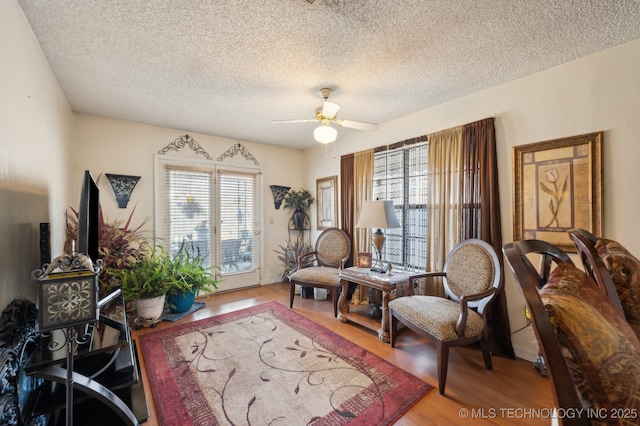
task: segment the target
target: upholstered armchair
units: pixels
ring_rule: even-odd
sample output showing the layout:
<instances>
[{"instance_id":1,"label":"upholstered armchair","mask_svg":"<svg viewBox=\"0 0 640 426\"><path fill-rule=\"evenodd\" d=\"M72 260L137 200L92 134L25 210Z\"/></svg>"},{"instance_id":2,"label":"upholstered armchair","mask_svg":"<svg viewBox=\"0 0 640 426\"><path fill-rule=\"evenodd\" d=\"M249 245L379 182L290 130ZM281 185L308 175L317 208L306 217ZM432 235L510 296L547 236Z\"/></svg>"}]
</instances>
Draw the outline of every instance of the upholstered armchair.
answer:
<instances>
[{"instance_id":1,"label":"upholstered armchair","mask_svg":"<svg viewBox=\"0 0 640 426\"><path fill-rule=\"evenodd\" d=\"M334 315L337 316L337 308L338 294L340 286L340 280L339 273L349 258L351 253L351 241L347 234L342 230L338 228L328 228L321 233L316 242L314 251L309 252L302 255L298 258L298 270L291 275L290 280L290 308L293 308L293 304L295 295L295 286L299 285L303 287L322 288L331 291ZM303 268L306 258L316 258L313 266Z\"/></svg>"},{"instance_id":2,"label":"upholstered armchair","mask_svg":"<svg viewBox=\"0 0 640 426\"><path fill-rule=\"evenodd\" d=\"M568 255L554 245L538 240L525 240L506 244L503 248L507 261L521 289L531 316L532 323L548 372L556 407L567 413L561 420L563 425L612 424L637 424L637 418L616 419L616 413L640 412L640 342L620 313L588 274L575 267ZM534 256L539 258L539 266L535 267L532 262Z\"/></svg>"},{"instance_id":3,"label":"upholstered armchair","mask_svg":"<svg viewBox=\"0 0 640 426\"><path fill-rule=\"evenodd\" d=\"M446 298L433 296L411 295L397 298L389 302L390 342L393 348L396 342L398 322L435 343L437 348L438 379L439 393L444 396L448 363L449 347L467 345L480 341L485 366L488 370L492 370L492 364L485 312L487 307L501 290L502 274L501 264L496 251L490 244L478 239L469 239L460 243L449 253L442 272L425 273L424 277L442 277Z\"/></svg>"}]
</instances>

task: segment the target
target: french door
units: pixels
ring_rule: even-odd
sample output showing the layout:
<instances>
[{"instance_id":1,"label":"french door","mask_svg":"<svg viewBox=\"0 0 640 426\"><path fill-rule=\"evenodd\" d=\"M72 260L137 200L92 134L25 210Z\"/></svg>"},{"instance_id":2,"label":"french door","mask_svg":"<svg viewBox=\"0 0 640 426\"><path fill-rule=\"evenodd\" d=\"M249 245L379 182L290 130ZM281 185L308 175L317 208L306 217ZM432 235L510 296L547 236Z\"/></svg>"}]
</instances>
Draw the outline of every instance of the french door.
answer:
<instances>
[{"instance_id":1,"label":"french door","mask_svg":"<svg viewBox=\"0 0 640 426\"><path fill-rule=\"evenodd\" d=\"M156 162L156 175L161 183L156 186L156 229L157 243L174 253L182 246L202 255L207 265L213 267L222 280L219 284L219 291L230 290L259 284L262 254L260 213L261 209L259 191L261 174L259 168L241 168L185 161L181 159L159 158Z\"/></svg>"}]
</instances>

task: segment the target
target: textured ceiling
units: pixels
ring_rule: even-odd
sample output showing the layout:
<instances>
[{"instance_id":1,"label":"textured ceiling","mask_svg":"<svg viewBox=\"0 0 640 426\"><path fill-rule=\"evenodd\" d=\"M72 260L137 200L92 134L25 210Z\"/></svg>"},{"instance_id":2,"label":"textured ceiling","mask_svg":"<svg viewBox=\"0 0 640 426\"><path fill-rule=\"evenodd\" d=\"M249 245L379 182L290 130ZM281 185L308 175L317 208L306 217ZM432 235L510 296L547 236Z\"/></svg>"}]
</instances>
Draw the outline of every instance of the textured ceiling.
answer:
<instances>
[{"instance_id":1,"label":"textured ceiling","mask_svg":"<svg viewBox=\"0 0 640 426\"><path fill-rule=\"evenodd\" d=\"M75 111L205 134L303 149L314 144L312 133L315 123L271 124L272 120L311 118L322 102L317 90L326 86L336 89L330 99L341 105L338 117L379 124L636 39L640 38L640 0L316 0L312 7L304 0L146 0L142 1L122 0L18 0L57 78ZM357 130L338 128L338 139Z\"/></svg>"}]
</instances>

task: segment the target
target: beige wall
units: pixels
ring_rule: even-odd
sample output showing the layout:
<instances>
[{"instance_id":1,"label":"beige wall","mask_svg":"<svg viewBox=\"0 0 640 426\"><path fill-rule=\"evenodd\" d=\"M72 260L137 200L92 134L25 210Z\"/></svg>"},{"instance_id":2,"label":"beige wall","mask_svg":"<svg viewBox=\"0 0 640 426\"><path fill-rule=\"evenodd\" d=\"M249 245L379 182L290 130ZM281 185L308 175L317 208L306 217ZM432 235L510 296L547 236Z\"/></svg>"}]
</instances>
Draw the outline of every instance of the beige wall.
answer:
<instances>
[{"instance_id":1,"label":"beige wall","mask_svg":"<svg viewBox=\"0 0 640 426\"><path fill-rule=\"evenodd\" d=\"M630 43L452 102L384 124L377 132L357 134L337 141L337 159L324 159L324 147L319 146L305 152L308 186L314 185L315 179L338 173L340 155L394 142L490 117L495 117L499 170L503 242L512 241L512 150L514 146L604 130L604 214L605 236L621 241L632 253L640 253L640 228L637 223L640 172L640 39ZM526 324L524 316L524 301L510 271L505 272L511 328L516 331ZM537 351L534 337L530 327L512 336L517 356L532 360Z\"/></svg>"},{"instance_id":2,"label":"beige wall","mask_svg":"<svg viewBox=\"0 0 640 426\"><path fill-rule=\"evenodd\" d=\"M288 238L287 224L292 212L281 208L275 211L270 185L300 186L303 178L302 151L194 133L87 115L77 114L73 153L73 167L72 194L79 194L84 170L90 170L99 184L101 205L106 219L110 221L127 219L135 206L133 224L138 224L147 217L151 219L145 228L150 236L154 235L154 155L165 146L187 133L196 140L215 161L220 156L239 142L258 160L262 171L263 229L262 239L264 250L263 269L261 275L260 284L279 282L281 273L274 249ZM136 186L126 209L118 208L113 190L103 173L110 173L142 176ZM224 159L220 164L254 166L253 162L238 154L233 157ZM186 147L178 151L170 151L167 155L186 157L203 160L204 157ZM77 201L73 200L72 205L77 205Z\"/></svg>"},{"instance_id":3,"label":"beige wall","mask_svg":"<svg viewBox=\"0 0 640 426\"><path fill-rule=\"evenodd\" d=\"M339 155L394 142L492 116L496 118L504 242L512 240L511 155L513 146L604 130L604 178L605 236L619 240L635 253L640 253L640 232L635 222L638 190L640 179L638 136L640 132L640 39L628 44L381 125L376 133L360 133L337 140L337 156L325 158L324 145L303 152L190 133L215 158L237 142L244 144L263 166L264 235L265 269L261 281L265 283L276 281L279 274L273 249L286 238L289 212L274 209L269 185L274 184L315 189L315 179L339 174ZM128 209L118 209L106 179L100 181L103 206L108 219L125 218L137 201L136 219L153 215L153 153L186 132L84 115L74 117L16 1L0 2L0 58L5 65L0 68L0 127L3 131L0 151L0 307L16 297L34 297L35 292L28 275L39 264L37 226L38 222L51 222L53 255L61 253L64 228L64 212L67 205L76 205L83 169L90 169L96 177L105 172L142 175ZM512 330L525 326L523 299L508 270L506 287ZM530 359L535 355L536 347L531 328L513 335L517 355ZM316 213L312 208L312 224Z\"/></svg>"},{"instance_id":4,"label":"beige wall","mask_svg":"<svg viewBox=\"0 0 640 426\"><path fill-rule=\"evenodd\" d=\"M36 288L30 277L31 271L40 267L39 244L39 222L51 222L53 252L61 252L64 229L64 211L67 204L70 163L69 157L73 128L73 114L17 2L4 0L0 4L0 113L0 128L2 132L0 143L0 310L4 308L13 298L28 298L35 301Z\"/></svg>"}]
</instances>

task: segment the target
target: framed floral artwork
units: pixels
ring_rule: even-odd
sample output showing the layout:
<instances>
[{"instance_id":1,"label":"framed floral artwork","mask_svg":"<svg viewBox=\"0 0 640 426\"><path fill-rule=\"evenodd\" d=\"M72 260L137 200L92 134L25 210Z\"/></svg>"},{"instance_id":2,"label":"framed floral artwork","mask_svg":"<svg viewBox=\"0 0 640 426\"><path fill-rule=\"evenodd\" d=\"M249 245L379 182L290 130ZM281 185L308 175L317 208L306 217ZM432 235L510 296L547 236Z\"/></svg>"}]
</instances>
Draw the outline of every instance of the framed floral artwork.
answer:
<instances>
[{"instance_id":1,"label":"framed floral artwork","mask_svg":"<svg viewBox=\"0 0 640 426\"><path fill-rule=\"evenodd\" d=\"M584 228L600 238L603 233L603 180L602 155L603 131L548 141L513 147L513 157L514 241L525 239L539 239L553 244L568 252L576 252L567 231L573 228Z\"/></svg>"},{"instance_id":2,"label":"framed floral artwork","mask_svg":"<svg viewBox=\"0 0 640 426\"><path fill-rule=\"evenodd\" d=\"M322 230L337 226L337 175L325 178L319 179L316 180L317 191L316 195L317 201L317 229Z\"/></svg>"}]
</instances>

